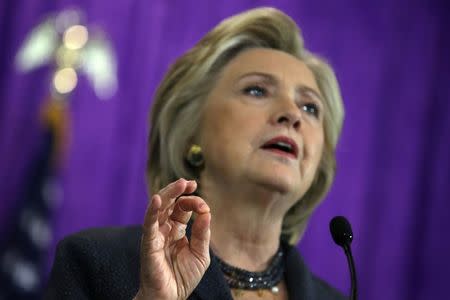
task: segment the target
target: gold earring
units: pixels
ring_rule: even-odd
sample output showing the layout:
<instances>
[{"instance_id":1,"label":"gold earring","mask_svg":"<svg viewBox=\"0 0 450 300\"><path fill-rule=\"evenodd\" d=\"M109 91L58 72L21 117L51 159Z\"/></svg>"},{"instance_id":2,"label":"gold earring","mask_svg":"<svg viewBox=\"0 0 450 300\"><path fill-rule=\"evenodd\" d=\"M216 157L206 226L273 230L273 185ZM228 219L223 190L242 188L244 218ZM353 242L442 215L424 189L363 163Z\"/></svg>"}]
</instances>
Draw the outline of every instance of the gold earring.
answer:
<instances>
[{"instance_id":1,"label":"gold earring","mask_svg":"<svg viewBox=\"0 0 450 300\"><path fill-rule=\"evenodd\" d=\"M190 148L187 155L186 159L189 164L193 167L197 167L195 168L201 167L204 163L204 158L203 156L201 147L199 145L193 144Z\"/></svg>"}]
</instances>

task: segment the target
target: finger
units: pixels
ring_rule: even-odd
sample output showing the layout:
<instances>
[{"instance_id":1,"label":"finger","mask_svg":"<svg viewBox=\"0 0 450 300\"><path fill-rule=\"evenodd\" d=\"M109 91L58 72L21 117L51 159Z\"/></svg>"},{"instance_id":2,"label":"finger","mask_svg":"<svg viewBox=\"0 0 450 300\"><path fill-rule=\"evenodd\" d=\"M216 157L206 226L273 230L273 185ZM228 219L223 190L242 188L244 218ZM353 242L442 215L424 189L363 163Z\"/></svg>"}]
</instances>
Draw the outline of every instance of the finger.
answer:
<instances>
[{"instance_id":1,"label":"finger","mask_svg":"<svg viewBox=\"0 0 450 300\"><path fill-rule=\"evenodd\" d=\"M159 194L165 197L175 198L181 195L182 194L190 194L194 192L197 188L197 182L194 180L187 180L183 178L181 178L171 183L162 189L159 193Z\"/></svg>"},{"instance_id":2,"label":"finger","mask_svg":"<svg viewBox=\"0 0 450 300\"><path fill-rule=\"evenodd\" d=\"M187 183L186 179L181 178L171 183L159 191L158 195L162 198L161 212L158 219L160 225L164 224L172 213L176 198L183 194L186 189Z\"/></svg>"},{"instance_id":3,"label":"finger","mask_svg":"<svg viewBox=\"0 0 450 300\"><path fill-rule=\"evenodd\" d=\"M173 212L170 216L171 221L172 220L183 224L187 224L193 212L200 213L198 214L209 212L209 208L205 201L201 198L197 196L181 196L175 204Z\"/></svg>"},{"instance_id":4,"label":"finger","mask_svg":"<svg viewBox=\"0 0 450 300\"><path fill-rule=\"evenodd\" d=\"M152 198L150 203L148 207L144 218L143 231L141 239L141 250L144 254L144 256L157 251L162 247L162 243L158 243L159 222L158 221L159 210L161 205L161 200L159 196L155 194Z\"/></svg>"},{"instance_id":5,"label":"finger","mask_svg":"<svg viewBox=\"0 0 450 300\"><path fill-rule=\"evenodd\" d=\"M173 182L172 182L158 192L161 196L163 200L166 199L176 198L185 192L187 186L189 181L183 178L181 178L177 180Z\"/></svg>"},{"instance_id":6,"label":"finger","mask_svg":"<svg viewBox=\"0 0 450 300\"><path fill-rule=\"evenodd\" d=\"M197 188L197 182L194 180L191 180L187 181L187 183L186 188L184 194L192 194Z\"/></svg>"},{"instance_id":7,"label":"finger","mask_svg":"<svg viewBox=\"0 0 450 300\"><path fill-rule=\"evenodd\" d=\"M197 184L187 180L183 178L178 179L178 180L171 183L157 193L161 196L162 206L161 210L164 211L172 206L176 199L178 197L186 193L190 193L197 188ZM169 215L173 212L170 212L165 215Z\"/></svg>"},{"instance_id":8,"label":"finger","mask_svg":"<svg viewBox=\"0 0 450 300\"><path fill-rule=\"evenodd\" d=\"M171 245L184 237L185 237L187 224L192 215L192 211L199 212L205 212L209 211L209 207L205 206L205 202L202 198L195 196L181 196L175 204L173 212L170 216L171 224L173 225L169 236L169 244Z\"/></svg>"},{"instance_id":9,"label":"finger","mask_svg":"<svg viewBox=\"0 0 450 300\"><path fill-rule=\"evenodd\" d=\"M160 213L159 221L160 225L166 222L168 218L172 213L177 198L183 194L188 194L193 192L197 188L197 184L194 180L188 181L182 178L170 184L160 191L159 195L161 196L162 200L162 213Z\"/></svg>"},{"instance_id":10,"label":"finger","mask_svg":"<svg viewBox=\"0 0 450 300\"><path fill-rule=\"evenodd\" d=\"M187 225L182 223L176 222L174 222L169 236L169 244L176 242L184 237L185 238Z\"/></svg>"},{"instance_id":11,"label":"finger","mask_svg":"<svg viewBox=\"0 0 450 300\"><path fill-rule=\"evenodd\" d=\"M144 232L144 234L147 233L156 233L158 229L158 224L157 219L158 221L159 210L161 206L161 199L159 195L156 195L152 196L151 201L147 208L144 218L143 228Z\"/></svg>"},{"instance_id":12,"label":"finger","mask_svg":"<svg viewBox=\"0 0 450 300\"><path fill-rule=\"evenodd\" d=\"M176 202L174 201L171 205L167 207L160 213L158 218L159 222L160 226L161 225L165 223L166 223L170 215L172 215Z\"/></svg>"},{"instance_id":13,"label":"finger","mask_svg":"<svg viewBox=\"0 0 450 300\"><path fill-rule=\"evenodd\" d=\"M210 234L211 236L210 229L210 224L211 216L210 212L206 212L198 215L197 216L192 226L191 238L190 243L190 248L193 253L207 265L210 259L209 254Z\"/></svg>"},{"instance_id":14,"label":"finger","mask_svg":"<svg viewBox=\"0 0 450 300\"><path fill-rule=\"evenodd\" d=\"M159 226L159 232L164 236L166 241L168 241L168 237L171 231L173 226L168 222L165 223Z\"/></svg>"}]
</instances>

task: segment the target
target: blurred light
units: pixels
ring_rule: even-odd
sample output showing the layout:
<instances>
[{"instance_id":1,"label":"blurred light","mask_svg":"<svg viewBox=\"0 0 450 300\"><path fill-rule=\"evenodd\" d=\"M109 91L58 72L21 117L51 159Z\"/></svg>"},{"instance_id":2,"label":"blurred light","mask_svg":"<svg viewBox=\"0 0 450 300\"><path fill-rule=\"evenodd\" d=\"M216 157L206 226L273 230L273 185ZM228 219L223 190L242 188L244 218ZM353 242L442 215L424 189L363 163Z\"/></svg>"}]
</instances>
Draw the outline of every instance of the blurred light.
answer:
<instances>
[{"instance_id":1,"label":"blurred light","mask_svg":"<svg viewBox=\"0 0 450 300\"><path fill-rule=\"evenodd\" d=\"M117 63L111 47L104 39L89 39L88 45L84 48L83 47L81 62L82 66L81 69L86 73L89 80L93 85L96 94L99 98L104 99L110 98L117 91L117 79L116 75L117 71Z\"/></svg>"},{"instance_id":2,"label":"blurred light","mask_svg":"<svg viewBox=\"0 0 450 300\"><path fill-rule=\"evenodd\" d=\"M56 30L61 33L63 32L69 27L76 24L79 24L81 18L80 13L75 10L66 10L64 11L63 11L57 15L54 22Z\"/></svg>"},{"instance_id":3,"label":"blurred light","mask_svg":"<svg viewBox=\"0 0 450 300\"><path fill-rule=\"evenodd\" d=\"M20 225L22 230L28 234L30 238L34 245L43 250L47 249L51 240L51 232L47 222L40 216L32 210L26 210L20 218Z\"/></svg>"},{"instance_id":4,"label":"blurred light","mask_svg":"<svg viewBox=\"0 0 450 300\"><path fill-rule=\"evenodd\" d=\"M17 254L13 252L6 252L1 263L2 271L6 273L10 273L12 279L19 287L28 292L38 289L39 278L38 274L37 267L33 264L24 260L17 256Z\"/></svg>"},{"instance_id":5,"label":"blurred light","mask_svg":"<svg viewBox=\"0 0 450 300\"><path fill-rule=\"evenodd\" d=\"M65 94L70 92L76 87L77 83L77 75L74 69L72 68L65 68L58 70L55 74L53 80L53 84L56 91L61 94Z\"/></svg>"},{"instance_id":6,"label":"blurred light","mask_svg":"<svg viewBox=\"0 0 450 300\"><path fill-rule=\"evenodd\" d=\"M78 49L82 48L86 43L88 39L88 31L86 27L81 25L70 26L64 33L63 40L65 46L69 49L75 50Z\"/></svg>"},{"instance_id":7,"label":"blurred light","mask_svg":"<svg viewBox=\"0 0 450 300\"><path fill-rule=\"evenodd\" d=\"M36 215L31 219L29 221L28 228L28 232L29 234L31 239L36 246L43 250L46 250L50 243L52 236L49 225L48 224L44 219Z\"/></svg>"},{"instance_id":8,"label":"blurred light","mask_svg":"<svg viewBox=\"0 0 450 300\"><path fill-rule=\"evenodd\" d=\"M36 266L31 263L24 261L17 261L12 270L12 276L15 282L19 284L20 287L29 292L34 290L38 287L39 279L38 272Z\"/></svg>"},{"instance_id":9,"label":"blurred light","mask_svg":"<svg viewBox=\"0 0 450 300\"><path fill-rule=\"evenodd\" d=\"M79 66L80 62L80 54L78 50L72 50L67 48L63 46L60 46L56 52L56 56L55 57L57 65L61 68L66 67L73 67L75 68Z\"/></svg>"},{"instance_id":10,"label":"blurred light","mask_svg":"<svg viewBox=\"0 0 450 300\"><path fill-rule=\"evenodd\" d=\"M19 70L23 72L28 71L47 63L50 61L58 43L58 35L53 26L52 22L47 20L35 27L27 37L16 56L16 65Z\"/></svg>"}]
</instances>

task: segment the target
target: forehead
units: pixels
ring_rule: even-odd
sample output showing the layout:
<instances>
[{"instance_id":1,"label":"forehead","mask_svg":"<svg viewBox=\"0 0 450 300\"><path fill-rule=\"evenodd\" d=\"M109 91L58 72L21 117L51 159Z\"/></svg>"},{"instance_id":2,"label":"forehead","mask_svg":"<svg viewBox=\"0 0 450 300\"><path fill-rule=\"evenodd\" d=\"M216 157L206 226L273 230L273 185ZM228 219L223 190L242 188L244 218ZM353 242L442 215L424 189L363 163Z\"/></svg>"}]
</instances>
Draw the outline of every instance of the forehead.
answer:
<instances>
[{"instance_id":1,"label":"forehead","mask_svg":"<svg viewBox=\"0 0 450 300\"><path fill-rule=\"evenodd\" d=\"M308 86L318 91L317 84L313 74L306 64L297 58L287 53L278 50L263 48L255 48L253 49L246 50L239 54L230 61L221 72L221 77L225 80L230 80L241 77L247 73L259 72L268 73L279 80L291 84Z\"/></svg>"}]
</instances>

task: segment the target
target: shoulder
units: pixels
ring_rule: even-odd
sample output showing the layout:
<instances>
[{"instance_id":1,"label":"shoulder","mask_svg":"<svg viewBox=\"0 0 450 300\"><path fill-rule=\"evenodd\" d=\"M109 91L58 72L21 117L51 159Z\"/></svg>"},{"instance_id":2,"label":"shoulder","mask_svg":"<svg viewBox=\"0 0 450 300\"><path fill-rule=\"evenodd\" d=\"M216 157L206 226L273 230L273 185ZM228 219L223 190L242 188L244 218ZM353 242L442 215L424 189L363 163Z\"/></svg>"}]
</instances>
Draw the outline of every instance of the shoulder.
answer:
<instances>
[{"instance_id":1,"label":"shoulder","mask_svg":"<svg viewBox=\"0 0 450 300\"><path fill-rule=\"evenodd\" d=\"M128 227L113 227L95 228L81 231L70 235L61 240L58 244L58 249L64 248L68 248L73 250L80 249L96 251L112 251L135 250L135 246L139 244L141 233L141 226L130 226Z\"/></svg>"},{"instance_id":2,"label":"shoulder","mask_svg":"<svg viewBox=\"0 0 450 300\"><path fill-rule=\"evenodd\" d=\"M57 254L63 255L62 259L75 259L80 262L89 263L106 268L111 265L110 260L114 260L115 264L123 262L139 261L139 253L141 230L138 225L133 227L116 227L98 228L86 230L68 236L59 242L57 248ZM89 265L83 264L86 268Z\"/></svg>"},{"instance_id":3,"label":"shoulder","mask_svg":"<svg viewBox=\"0 0 450 300\"><path fill-rule=\"evenodd\" d=\"M139 225L131 227L114 227L90 229L68 236L59 242L47 289L47 299L69 299L106 298L108 294L112 295L116 292L126 298L137 291L139 271L139 254L141 230Z\"/></svg>"}]
</instances>

